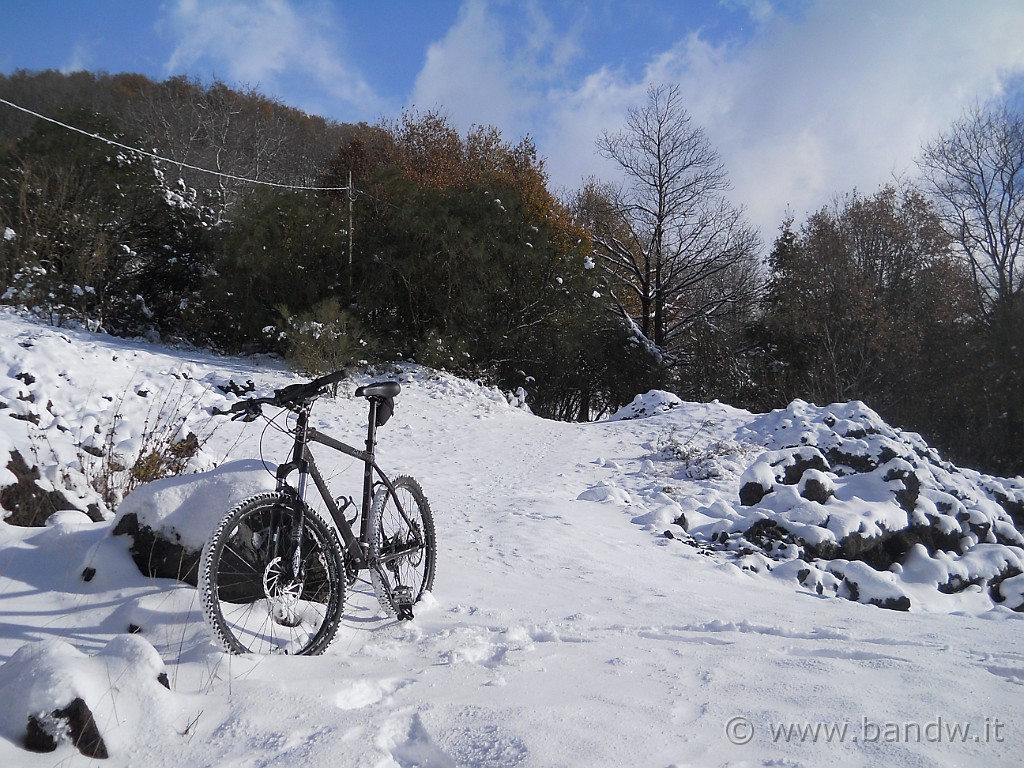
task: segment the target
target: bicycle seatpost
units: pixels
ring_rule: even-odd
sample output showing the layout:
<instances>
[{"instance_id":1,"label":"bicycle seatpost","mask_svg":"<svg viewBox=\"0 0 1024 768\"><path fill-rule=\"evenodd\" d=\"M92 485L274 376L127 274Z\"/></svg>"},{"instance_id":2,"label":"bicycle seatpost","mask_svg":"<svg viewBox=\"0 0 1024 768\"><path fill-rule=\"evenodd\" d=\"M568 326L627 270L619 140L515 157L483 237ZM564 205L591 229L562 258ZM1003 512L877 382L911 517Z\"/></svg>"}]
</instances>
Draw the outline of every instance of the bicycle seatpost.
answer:
<instances>
[{"instance_id":1,"label":"bicycle seatpost","mask_svg":"<svg viewBox=\"0 0 1024 768\"><path fill-rule=\"evenodd\" d=\"M377 423L377 419L378 401L376 397L370 397L368 400L369 407L367 436L366 441L366 451L372 458L375 450L375 438Z\"/></svg>"},{"instance_id":2,"label":"bicycle seatpost","mask_svg":"<svg viewBox=\"0 0 1024 768\"><path fill-rule=\"evenodd\" d=\"M369 408L367 434L365 446L368 459L364 465L363 492L363 502L362 507L363 513L361 523L362 528L365 528L372 500L373 482L373 465L376 437L376 421L378 402L375 397L368 397Z\"/></svg>"}]
</instances>

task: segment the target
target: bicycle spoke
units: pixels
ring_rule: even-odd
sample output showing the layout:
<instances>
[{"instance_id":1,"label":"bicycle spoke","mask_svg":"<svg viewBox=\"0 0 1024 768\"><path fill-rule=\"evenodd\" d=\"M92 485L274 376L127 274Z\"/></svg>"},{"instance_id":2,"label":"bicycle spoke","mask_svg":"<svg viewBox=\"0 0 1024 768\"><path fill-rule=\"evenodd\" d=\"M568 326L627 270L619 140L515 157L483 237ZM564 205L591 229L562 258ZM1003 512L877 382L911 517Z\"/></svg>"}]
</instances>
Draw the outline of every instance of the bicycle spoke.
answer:
<instances>
[{"instance_id":1,"label":"bicycle spoke","mask_svg":"<svg viewBox=\"0 0 1024 768\"><path fill-rule=\"evenodd\" d=\"M412 607L432 585L434 576L434 526L431 510L417 482L412 478L404 476L396 479L393 493L386 488L380 490L375 499L371 514L369 553L371 564L371 577L378 600L385 612L400 619L412 618Z\"/></svg>"},{"instance_id":2,"label":"bicycle spoke","mask_svg":"<svg viewBox=\"0 0 1024 768\"><path fill-rule=\"evenodd\" d=\"M204 607L218 639L231 652L310 654L322 652L336 633L343 606L344 584L342 557L336 539L323 522L307 509L303 514L302 574L297 576L290 573L289 541L295 526L292 496L275 492L256 497L240 505L222 523L204 551L200 580L204 598ZM278 541L279 552L270 552L271 541ZM280 534L271 535L274 524L280 525Z\"/></svg>"}]
</instances>

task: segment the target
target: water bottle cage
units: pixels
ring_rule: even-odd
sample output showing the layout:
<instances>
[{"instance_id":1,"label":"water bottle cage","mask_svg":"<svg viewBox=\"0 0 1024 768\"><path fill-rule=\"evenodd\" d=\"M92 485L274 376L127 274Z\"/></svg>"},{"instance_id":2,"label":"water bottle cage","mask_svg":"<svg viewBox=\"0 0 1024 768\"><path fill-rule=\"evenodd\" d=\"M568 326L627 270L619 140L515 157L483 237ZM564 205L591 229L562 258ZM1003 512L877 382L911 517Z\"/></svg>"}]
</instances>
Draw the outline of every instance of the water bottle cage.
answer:
<instances>
[{"instance_id":1,"label":"water bottle cage","mask_svg":"<svg viewBox=\"0 0 1024 768\"><path fill-rule=\"evenodd\" d=\"M338 507L340 513L347 521L350 526L353 526L358 517L358 507L352 517L350 518L346 516L346 510L356 506L354 500L350 497L339 496L334 499L335 503Z\"/></svg>"}]
</instances>

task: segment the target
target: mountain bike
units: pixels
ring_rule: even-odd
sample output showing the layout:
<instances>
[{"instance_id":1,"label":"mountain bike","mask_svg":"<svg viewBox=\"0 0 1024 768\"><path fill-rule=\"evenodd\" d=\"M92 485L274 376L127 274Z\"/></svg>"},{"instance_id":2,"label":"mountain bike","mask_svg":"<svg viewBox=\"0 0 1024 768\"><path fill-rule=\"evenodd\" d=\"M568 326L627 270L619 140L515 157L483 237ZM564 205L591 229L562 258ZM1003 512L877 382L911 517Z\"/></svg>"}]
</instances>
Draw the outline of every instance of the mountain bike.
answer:
<instances>
[{"instance_id":1,"label":"mountain bike","mask_svg":"<svg viewBox=\"0 0 1024 768\"><path fill-rule=\"evenodd\" d=\"M412 608L433 585L436 550L433 514L418 481L408 476L389 478L375 462L376 432L394 413L394 400L401 390L399 382L383 381L356 388L355 396L367 399L369 415L364 451L316 430L309 422L314 401L347 376L342 370L306 382L290 385L267 397L251 397L235 402L228 410L213 412L247 422L263 417L263 405L288 411L283 428L293 439L289 460L276 469L276 491L260 493L241 502L225 516L203 548L200 562L199 587L206 616L219 643L231 653L321 654L335 637L344 609L346 587L353 585L361 572L367 571L383 612L402 621L413 618ZM309 448L315 442L363 462L362 497L358 505L349 497L336 497L329 489ZM306 502L309 479L326 507L332 526Z\"/></svg>"}]
</instances>

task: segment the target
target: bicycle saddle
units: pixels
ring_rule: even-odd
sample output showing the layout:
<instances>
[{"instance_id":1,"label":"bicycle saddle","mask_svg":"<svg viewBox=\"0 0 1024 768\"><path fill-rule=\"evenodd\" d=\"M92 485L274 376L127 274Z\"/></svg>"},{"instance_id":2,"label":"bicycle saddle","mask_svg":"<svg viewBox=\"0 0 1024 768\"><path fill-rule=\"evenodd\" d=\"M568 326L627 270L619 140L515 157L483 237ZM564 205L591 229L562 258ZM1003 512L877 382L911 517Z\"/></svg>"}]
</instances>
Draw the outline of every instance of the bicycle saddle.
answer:
<instances>
[{"instance_id":1,"label":"bicycle saddle","mask_svg":"<svg viewBox=\"0 0 1024 768\"><path fill-rule=\"evenodd\" d=\"M397 396L401 390L400 383L392 381L386 381L384 382L377 382L357 388L355 392L355 396L368 398L375 397L383 397L388 398Z\"/></svg>"}]
</instances>

